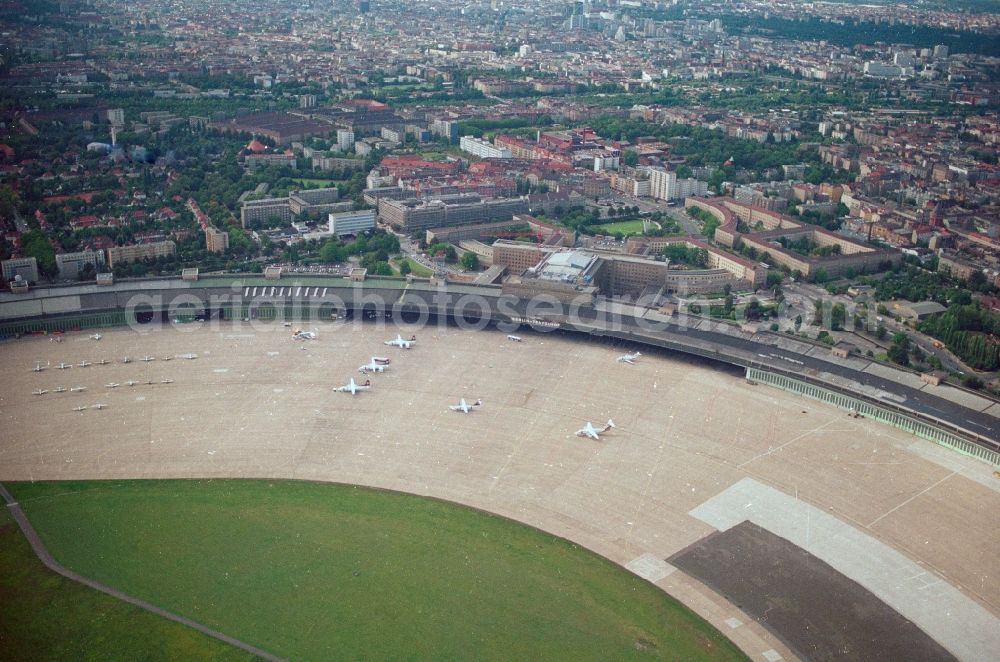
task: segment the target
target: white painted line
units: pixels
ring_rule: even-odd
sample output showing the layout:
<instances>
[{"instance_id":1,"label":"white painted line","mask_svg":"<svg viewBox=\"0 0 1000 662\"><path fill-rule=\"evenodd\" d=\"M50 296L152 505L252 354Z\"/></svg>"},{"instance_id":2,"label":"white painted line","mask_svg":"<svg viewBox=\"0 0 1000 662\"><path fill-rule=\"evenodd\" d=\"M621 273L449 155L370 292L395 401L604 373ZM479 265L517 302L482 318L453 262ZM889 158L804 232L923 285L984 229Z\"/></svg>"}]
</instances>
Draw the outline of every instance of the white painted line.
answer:
<instances>
[{"instance_id":1,"label":"white painted line","mask_svg":"<svg viewBox=\"0 0 1000 662\"><path fill-rule=\"evenodd\" d=\"M768 650L763 652L762 655L768 662L777 662L783 659L782 655L773 649Z\"/></svg>"},{"instance_id":2,"label":"white painted line","mask_svg":"<svg viewBox=\"0 0 1000 662\"><path fill-rule=\"evenodd\" d=\"M324 288L323 291L322 295L324 298L327 294L327 292L328 288Z\"/></svg>"},{"instance_id":3,"label":"white painted line","mask_svg":"<svg viewBox=\"0 0 1000 662\"><path fill-rule=\"evenodd\" d=\"M928 570L891 547L820 509L752 479L746 477L690 511L690 515L720 530L726 530L744 521L749 521L797 545L863 586L925 632L961 660L995 659L1000 647L1000 620L948 582L933 574L931 581L923 577Z\"/></svg>"},{"instance_id":4,"label":"white painted line","mask_svg":"<svg viewBox=\"0 0 1000 662\"><path fill-rule=\"evenodd\" d=\"M730 617L724 621L731 629L735 629L743 625L743 622L739 619L734 617Z\"/></svg>"},{"instance_id":5,"label":"white painted line","mask_svg":"<svg viewBox=\"0 0 1000 662\"><path fill-rule=\"evenodd\" d=\"M298 287L295 292L295 295L297 298L300 294L302 288L300 287Z\"/></svg>"}]
</instances>

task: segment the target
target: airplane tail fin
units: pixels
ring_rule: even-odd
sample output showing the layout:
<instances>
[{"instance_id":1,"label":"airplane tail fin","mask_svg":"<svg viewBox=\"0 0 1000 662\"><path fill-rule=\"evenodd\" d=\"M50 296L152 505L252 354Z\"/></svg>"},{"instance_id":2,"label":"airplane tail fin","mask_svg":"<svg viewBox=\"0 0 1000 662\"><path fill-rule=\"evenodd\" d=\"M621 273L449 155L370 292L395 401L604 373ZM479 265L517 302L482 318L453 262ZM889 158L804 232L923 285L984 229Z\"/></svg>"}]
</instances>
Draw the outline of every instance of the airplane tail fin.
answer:
<instances>
[{"instance_id":1,"label":"airplane tail fin","mask_svg":"<svg viewBox=\"0 0 1000 662\"><path fill-rule=\"evenodd\" d=\"M608 419L608 420L607 424L608 428L615 428L616 426L612 419Z\"/></svg>"}]
</instances>

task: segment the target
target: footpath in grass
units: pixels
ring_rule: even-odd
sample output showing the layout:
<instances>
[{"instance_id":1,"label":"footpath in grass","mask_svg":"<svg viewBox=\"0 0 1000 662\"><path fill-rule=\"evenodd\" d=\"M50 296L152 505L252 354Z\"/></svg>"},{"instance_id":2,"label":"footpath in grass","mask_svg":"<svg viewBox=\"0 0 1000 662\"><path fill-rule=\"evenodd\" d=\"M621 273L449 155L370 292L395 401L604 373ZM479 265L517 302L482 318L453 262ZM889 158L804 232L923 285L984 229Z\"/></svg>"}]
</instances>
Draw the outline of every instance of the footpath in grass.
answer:
<instances>
[{"instance_id":1,"label":"footpath in grass","mask_svg":"<svg viewBox=\"0 0 1000 662\"><path fill-rule=\"evenodd\" d=\"M55 558L70 568L279 655L298 660L376 658L443 659L744 659L738 650L717 631L661 591L615 565L568 542L505 519L431 499L348 486L288 481L106 481L8 484Z\"/></svg>"},{"instance_id":2,"label":"footpath in grass","mask_svg":"<svg viewBox=\"0 0 1000 662\"><path fill-rule=\"evenodd\" d=\"M63 577L47 569L37 558L8 510L4 507L0 513L0 661L75 660L208 660L229 661L256 659L252 655L202 634L186 626L172 622Z\"/></svg>"}]
</instances>

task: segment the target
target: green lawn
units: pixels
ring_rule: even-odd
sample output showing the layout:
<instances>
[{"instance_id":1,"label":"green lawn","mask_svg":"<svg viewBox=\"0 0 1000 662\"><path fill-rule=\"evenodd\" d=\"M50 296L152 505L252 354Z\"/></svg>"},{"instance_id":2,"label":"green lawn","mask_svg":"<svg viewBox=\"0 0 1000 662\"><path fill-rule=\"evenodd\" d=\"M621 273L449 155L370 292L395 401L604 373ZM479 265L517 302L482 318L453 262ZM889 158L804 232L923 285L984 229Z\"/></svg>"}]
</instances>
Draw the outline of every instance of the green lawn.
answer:
<instances>
[{"instance_id":1,"label":"green lawn","mask_svg":"<svg viewBox=\"0 0 1000 662\"><path fill-rule=\"evenodd\" d=\"M68 567L275 653L297 660L374 659L745 659L727 639L658 589L611 563L561 539L505 519L435 500L350 486L284 481L106 481L8 484L54 556Z\"/></svg>"},{"instance_id":2,"label":"green lawn","mask_svg":"<svg viewBox=\"0 0 1000 662\"><path fill-rule=\"evenodd\" d=\"M622 233L624 235L643 234L643 220L630 220L625 221L612 222L599 225L590 226L590 230L601 233L610 234Z\"/></svg>"},{"instance_id":3,"label":"green lawn","mask_svg":"<svg viewBox=\"0 0 1000 662\"><path fill-rule=\"evenodd\" d=\"M0 659L9 661L26 660L191 660L253 660L253 656L192 629L157 616L63 577L45 568L34 554L7 508L0 510Z\"/></svg>"},{"instance_id":4,"label":"green lawn","mask_svg":"<svg viewBox=\"0 0 1000 662\"><path fill-rule=\"evenodd\" d=\"M409 257L400 259L396 259L396 267L400 266L403 262L407 262L410 266L413 276L426 278L432 276L435 272Z\"/></svg>"}]
</instances>

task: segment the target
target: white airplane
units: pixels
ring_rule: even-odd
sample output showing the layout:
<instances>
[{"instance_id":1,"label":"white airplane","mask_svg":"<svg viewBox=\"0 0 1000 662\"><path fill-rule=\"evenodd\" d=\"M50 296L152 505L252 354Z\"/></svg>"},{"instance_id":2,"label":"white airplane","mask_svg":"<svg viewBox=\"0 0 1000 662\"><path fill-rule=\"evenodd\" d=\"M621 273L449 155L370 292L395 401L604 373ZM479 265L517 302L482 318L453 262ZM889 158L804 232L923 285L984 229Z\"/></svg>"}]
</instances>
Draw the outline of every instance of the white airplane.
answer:
<instances>
[{"instance_id":1,"label":"white airplane","mask_svg":"<svg viewBox=\"0 0 1000 662\"><path fill-rule=\"evenodd\" d=\"M133 387L139 383L137 382L132 380L128 380L125 384L130 387Z\"/></svg>"},{"instance_id":2,"label":"white airplane","mask_svg":"<svg viewBox=\"0 0 1000 662\"><path fill-rule=\"evenodd\" d=\"M318 338L318 329L314 328L312 331L296 330L293 334L293 338L297 340L313 340Z\"/></svg>"},{"instance_id":3,"label":"white airplane","mask_svg":"<svg viewBox=\"0 0 1000 662\"><path fill-rule=\"evenodd\" d=\"M166 379L162 379L160 383L167 384L173 383L173 380L168 378Z\"/></svg>"},{"instance_id":4,"label":"white airplane","mask_svg":"<svg viewBox=\"0 0 1000 662\"><path fill-rule=\"evenodd\" d=\"M107 388L116 388L120 386L120 384L118 383L109 383L104 386Z\"/></svg>"},{"instance_id":5,"label":"white airplane","mask_svg":"<svg viewBox=\"0 0 1000 662\"><path fill-rule=\"evenodd\" d=\"M81 392L86 390L86 387L78 386L76 387L72 387L70 388L70 392Z\"/></svg>"},{"instance_id":6,"label":"white airplane","mask_svg":"<svg viewBox=\"0 0 1000 662\"><path fill-rule=\"evenodd\" d=\"M84 411L88 409L88 407L84 406L78 406L73 408L73 411L80 412Z\"/></svg>"},{"instance_id":7,"label":"white airplane","mask_svg":"<svg viewBox=\"0 0 1000 662\"><path fill-rule=\"evenodd\" d=\"M98 363L100 365L106 365L110 362L105 359L101 359Z\"/></svg>"},{"instance_id":8,"label":"white airplane","mask_svg":"<svg viewBox=\"0 0 1000 662\"><path fill-rule=\"evenodd\" d=\"M48 393L48 391L44 389L37 389L31 393L34 395L43 395L47 393Z\"/></svg>"},{"instance_id":9,"label":"white airplane","mask_svg":"<svg viewBox=\"0 0 1000 662\"><path fill-rule=\"evenodd\" d=\"M414 335L408 340L402 338L398 333L396 338L392 340L386 341L383 343L386 345L399 347L405 349L409 349L416 343L416 336Z\"/></svg>"},{"instance_id":10,"label":"white airplane","mask_svg":"<svg viewBox=\"0 0 1000 662\"><path fill-rule=\"evenodd\" d=\"M155 360L155 357L154 357L147 355L143 357L140 360L144 362L150 362Z\"/></svg>"},{"instance_id":11,"label":"white airplane","mask_svg":"<svg viewBox=\"0 0 1000 662\"><path fill-rule=\"evenodd\" d=\"M161 360L165 361L169 361L173 359L175 357L169 356L163 356Z\"/></svg>"},{"instance_id":12,"label":"white airplane","mask_svg":"<svg viewBox=\"0 0 1000 662\"><path fill-rule=\"evenodd\" d=\"M633 353L628 353L617 358L617 362L633 365L637 359L641 357L641 352L637 352Z\"/></svg>"},{"instance_id":13,"label":"white airplane","mask_svg":"<svg viewBox=\"0 0 1000 662\"><path fill-rule=\"evenodd\" d=\"M89 337L94 340L97 341L101 340L102 336L101 334L97 333L90 335Z\"/></svg>"},{"instance_id":14,"label":"white airplane","mask_svg":"<svg viewBox=\"0 0 1000 662\"><path fill-rule=\"evenodd\" d=\"M361 391L370 390L371 388L370 380L366 380L365 384L356 384L352 376L349 383L336 389L337 392L348 392L354 395Z\"/></svg>"},{"instance_id":15,"label":"white airplane","mask_svg":"<svg viewBox=\"0 0 1000 662\"><path fill-rule=\"evenodd\" d=\"M124 356L126 357L123 357L122 363L126 364L130 362L131 361L128 356Z\"/></svg>"},{"instance_id":16,"label":"white airplane","mask_svg":"<svg viewBox=\"0 0 1000 662\"><path fill-rule=\"evenodd\" d=\"M592 423L588 421L584 427L574 433L579 436L586 436L596 440L598 440L600 435L608 430L616 427L613 421L609 419L606 425L599 429L594 427Z\"/></svg>"},{"instance_id":17,"label":"white airplane","mask_svg":"<svg viewBox=\"0 0 1000 662\"><path fill-rule=\"evenodd\" d=\"M57 369L63 370L64 369L68 369L72 367L72 365L70 364L66 364L61 362L57 367Z\"/></svg>"},{"instance_id":18,"label":"white airplane","mask_svg":"<svg viewBox=\"0 0 1000 662\"><path fill-rule=\"evenodd\" d=\"M152 385L154 383L153 381L148 379L145 383L145 385Z\"/></svg>"},{"instance_id":19,"label":"white airplane","mask_svg":"<svg viewBox=\"0 0 1000 662\"><path fill-rule=\"evenodd\" d=\"M450 405L449 408L452 411L458 411L467 414L477 408L481 407L483 404L481 399L478 399L473 403L469 405L463 397L457 405Z\"/></svg>"},{"instance_id":20,"label":"white airplane","mask_svg":"<svg viewBox=\"0 0 1000 662\"><path fill-rule=\"evenodd\" d=\"M516 342L520 342L522 341L522 337L515 335L507 335L507 339Z\"/></svg>"},{"instance_id":21,"label":"white airplane","mask_svg":"<svg viewBox=\"0 0 1000 662\"><path fill-rule=\"evenodd\" d=\"M198 354L188 353L187 354L177 355L176 358L179 358L188 360L192 360L198 358Z\"/></svg>"},{"instance_id":22,"label":"white airplane","mask_svg":"<svg viewBox=\"0 0 1000 662\"><path fill-rule=\"evenodd\" d=\"M41 362L36 362L36 366L33 369L34 372L41 372L45 370L47 366L43 366L39 363Z\"/></svg>"},{"instance_id":23,"label":"white airplane","mask_svg":"<svg viewBox=\"0 0 1000 662\"><path fill-rule=\"evenodd\" d=\"M100 410L106 407L107 407L107 405L102 403L100 403L93 405L92 408Z\"/></svg>"},{"instance_id":24,"label":"white airplane","mask_svg":"<svg viewBox=\"0 0 1000 662\"><path fill-rule=\"evenodd\" d=\"M85 361L87 360L83 360L79 365L79 367L88 367L93 364L90 364L92 363Z\"/></svg>"},{"instance_id":25,"label":"white airplane","mask_svg":"<svg viewBox=\"0 0 1000 662\"><path fill-rule=\"evenodd\" d=\"M358 368L358 371L363 373L372 372L383 372L389 367L387 362L380 362L377 357L372 356L370 363L363 365Z\"/></svg>"},{"instance_id":26,"label":"white airplane","mask_svg":"<svg viewBox=\"0 0 1000 662\"><path fill-rule=\"evenodd\" d=\"M68 390L64 387L59 386L61 387L57 387L52 391L55 393L60 393L65 392Z\"/></svg>"}]
</instances>

